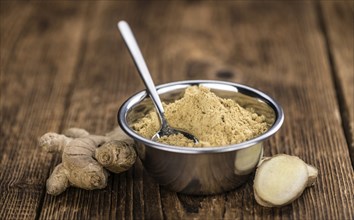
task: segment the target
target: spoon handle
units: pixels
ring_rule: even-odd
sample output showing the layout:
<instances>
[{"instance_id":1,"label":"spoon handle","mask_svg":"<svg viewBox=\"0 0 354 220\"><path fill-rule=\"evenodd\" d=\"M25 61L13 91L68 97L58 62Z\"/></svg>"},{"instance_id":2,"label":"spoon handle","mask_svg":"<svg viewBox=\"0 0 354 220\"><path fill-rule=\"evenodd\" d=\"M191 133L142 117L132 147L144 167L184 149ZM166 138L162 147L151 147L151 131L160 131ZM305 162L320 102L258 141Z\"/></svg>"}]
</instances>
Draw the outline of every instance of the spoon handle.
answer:
<instances>
[{"instance_id":1,"label":"spoon handle","mask_svg":"<svg viewBox=\"0 0 354 220\"><path fill-rule=\"evenodd\" d=\"M118 24L118 28L132 57L140 75L141 76L146 87L156 107L159 112L159 115L162 117L161 120L164 120L164 110L161 101L157 92L149 71L135 38L127 22L123 21L119 21Z\"/></svg>"}]
</instances>

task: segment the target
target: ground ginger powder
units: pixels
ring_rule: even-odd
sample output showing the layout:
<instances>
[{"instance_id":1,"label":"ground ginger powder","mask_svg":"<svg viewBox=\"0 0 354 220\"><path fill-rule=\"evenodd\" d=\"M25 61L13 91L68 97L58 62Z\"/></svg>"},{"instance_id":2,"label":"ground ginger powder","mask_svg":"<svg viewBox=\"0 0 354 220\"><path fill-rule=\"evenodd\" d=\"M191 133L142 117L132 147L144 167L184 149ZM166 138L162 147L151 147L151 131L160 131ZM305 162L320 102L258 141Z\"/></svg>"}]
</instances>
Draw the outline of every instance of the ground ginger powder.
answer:
<instances>
[{"instance_id":1,"label":"ground ginger powder","mask_svg":"<svg viewBox=\"0 0 354 220\"><path fill-rule=\"evenodd\" d=\"M200 86L191 86L186 89L183 97L170 104L164 104L166 118L171 127L184 130L196 136L199 141L196 145L193 141L188 139L181 134L161 137L158 142L160 142L175 146L198 147L205 147L220 146L240 143L258 136L262 134L269 128L263 115L259 115L248 109L241 107L238 103L233 100L220 98L206 87ZM151 111L143 118L133 125L133 129L144 137L149 139L159 130L160 126L159 119L155 111Z\"/></svg>"}]
</instances>

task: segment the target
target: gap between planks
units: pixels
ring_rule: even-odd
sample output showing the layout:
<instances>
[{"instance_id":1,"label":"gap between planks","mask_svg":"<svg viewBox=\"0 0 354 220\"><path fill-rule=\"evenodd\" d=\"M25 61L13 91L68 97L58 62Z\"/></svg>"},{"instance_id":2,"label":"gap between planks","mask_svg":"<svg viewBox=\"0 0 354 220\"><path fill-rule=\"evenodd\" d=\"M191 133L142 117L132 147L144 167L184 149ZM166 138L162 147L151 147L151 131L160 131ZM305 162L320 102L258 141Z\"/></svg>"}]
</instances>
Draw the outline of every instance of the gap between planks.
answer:
<instances>
[{"instance_id":1,"label":"gap between planks","mask_svg":"<svg viewBox=\"0 0 354 220\"><path fill-rule=\"evenodd\" d=\"M349 111L350 111L345 99L345 95L343 90L343 86L340 80L338 75L338 71L336 67L333 53L329 37L329 33L327 25L324 16L323 7L320 2L314 2L317 13L318 24L323 35L328 61L330 67L330 71L334 88L335 88L335 92L339 108L342 128L350 155L352 166L354 169L354 153L352 148L351 148L353 139L352 134L350 128L350 116Z\"/></svg>"}]
</instances>

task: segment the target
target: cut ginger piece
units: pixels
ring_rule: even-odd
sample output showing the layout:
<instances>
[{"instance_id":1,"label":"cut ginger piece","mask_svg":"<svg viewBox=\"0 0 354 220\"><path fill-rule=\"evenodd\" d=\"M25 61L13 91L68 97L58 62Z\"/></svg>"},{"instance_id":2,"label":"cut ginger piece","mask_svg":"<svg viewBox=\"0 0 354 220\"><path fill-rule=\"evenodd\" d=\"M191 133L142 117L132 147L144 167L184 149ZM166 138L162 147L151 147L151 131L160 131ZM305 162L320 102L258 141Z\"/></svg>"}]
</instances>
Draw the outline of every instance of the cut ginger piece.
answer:
<instances>
[{"instance_id":1,"label":"cut ginger piece","mask_svg":"<svg viewBox=\"0 0 354 220\"><path fill-rule=\"evenodd\" d=\"M298 157L282 154L271 157L261 159L263 160L259 163L254 180L254 193L257 203L266 207L278 207L286 205L292 202L302 194L305 188L314 184L318 174L318 170L314 167L305 163L305 162Z\"/></svg>"}]
</instances>

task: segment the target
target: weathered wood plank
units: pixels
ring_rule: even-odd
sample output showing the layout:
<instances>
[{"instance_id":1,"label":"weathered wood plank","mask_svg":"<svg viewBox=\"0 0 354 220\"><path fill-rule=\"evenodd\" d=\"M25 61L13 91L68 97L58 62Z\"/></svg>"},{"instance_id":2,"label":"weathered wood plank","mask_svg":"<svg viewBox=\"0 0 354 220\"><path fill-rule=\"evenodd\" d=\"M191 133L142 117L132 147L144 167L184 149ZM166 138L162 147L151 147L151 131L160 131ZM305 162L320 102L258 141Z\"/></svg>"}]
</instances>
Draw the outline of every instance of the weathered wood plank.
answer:
<instances>
[{"instance_id":1,"label":"weathered wood plank","mask_svg":"<svg viewBox=\"0 0 354 220\"><path fill-rule=\"evenodd\" d=\"M28 4L20 5L13 2L3 2L2 0L0 9L1 17L0 25L1 35L1 45L7 45L1 47L1 71L2 76L5 72L6 64L8 64L8 60L12 58L10 57L11 51L16 50L17 41L21 38L22 34L25 29L24 27L27 21L27 19L30 15L32 11L33 7ZM17 15L15 18L13 14Z\"/></svg>"},{"instance_id":2,"label":"weathered wood plank","mask_svg":"<svg viewBox=\"0 0 354 220\"><path fill-rule=\"evenodd\" d=\"M251 190L242 200L241 204L229 199L239 195L238 191L231 192L228 197L232 207L240 211L248 208L250 216L256 217L308 219L318 218L323 219L353 219L353 197L353 171L350 164L347 147L338 116L339 111L325 47L325 40L319 26L316 8L311 2L301 4L293 3L279 4L249 5L251 10L243 11L239 8L230 6L240 21L232 33L237 36L236 45L229 46L245 53L234 58L241 73L248 76L243 82L252 85L265 91L277 99L284 108L286 119L282 130L265 145L265 155L280 153L286 153L300 156L307 162L319 168L320 175L317 184L312 188L306 191L302 197L291 205L280 209L266 209L254 204ZM248 66L246 61L254 61L255 65ZM225 217L229 214L227 208Z\"/></svg>"},{"instance_id":3,"label":"weathered wood plank","mask_svg":"<svg viewBox=\"0 0 354 220\"><path fill-rule=\"evenodd\" d=\"M350 208L353 203L349 196L353 189L350 180L353 174L348 167L348 157L344 158L341 165L336 161L346 148L339 122L331 110L337 108L334 90L332 85L329 68L324 51L323 36L318 30L317 18L313 16L315 9L312 4L296 5L227 3L231 5L217 5L203 2L166 4L168 3L148 3L144 6L131 4L117 6L101 4L102 10L96 25L100 31L104 23L112 14L135 9L141 17L137 17L131 22L155 79L159 83L182 79L197 78L218 79L223 78L248 84L263 89L275 97L283 104L288 120L280 134L266 144L267 155L282 152L299 155L307 161L319 167L321 173L330 173L320 177L318 184L295 203L282 209L264 209L255 204L250 183L237 190L228 193L226 202L223 195L203 197L194 197L180 195L161 189L161 202L164 217L169 219L182 218L209 218L234 217L255 218L262 217L307 218L315 216L324 218L328 216L341 218L351 216ZM128 94L136 90L136 86L124 85L128 77L142 87L133 65L122 43L118 43L121 67L110 67L110 61L101 61L95 65L108 67L110 73L118 70L113 68L125 68L117 86L107 83L113 76L102 75L106 80L97 81L98 70L87 69L84 75L80 75L79 81L90 81L76 85L73 99L90 101L91 85L95 85L93 94L101 95L102 108L94 112L77 111L81 108L90 104L71 102L68 124L79 124L98 131L105 130L114 118L101 122L104 112L109 113L105 106L111 103L119 104ZM128 203L134 208L120 206L119 209L129 210L133 213L126 213L126 217L143 218L150 218L144 195L147 191L146 185L149 180L145 178L138 163L132 172L133 179L131 196ZM116 38L106 36L93 47L102 48L106 44L115 44ZM83 67L94 60L91 50L98 54L104 54L107 49L100 51L87 49L87 55ZM123 93L122 97L113 97L111 93L101 90L108 85L108 90L114 93L117 89ZM157 15L164 17L168 24L157 25L154 21ZM88 39L97 39L99 34L90 33ZM95 198L86 192L82 196L88 199ZM60 210L81 201L65 204ZM342 199L346 200L340 207L335 205ZM81 212L81 217L87 217L89 213ZM99 208L90 203L90 210ZM89 124L88 118L97 123L93 125ZM340 178L344 172L348 174L346 178ZM277 24L276 28L270 29L272 23ZM332 158L326 162L321 157ZM130 21L130 17L125 14L124 18ZM325 130L331 124L333 129ZM59 204L60 199L51 204ZM312 83L319 78L317 85ZM182 19L173 19L183 15ZM96 216L94 210L90 216ZM299 20L298 14L304 15ZM69 209L66 216L71 216ZM312 100L313 95L319 98ZM332 190L339 194L331 194ZM112 181L117 183L115 176ZM84 205L84 211L89 206ZM321 134L322 129L327 133ZM120 212L114 209L113 213ZM144 12L139 8L144 7Z\"/></svg>"},{"instance_id":4,"label":"weathered wood plank","mask_svg":"<svg viewBox=\"0 0 354 220\"><path fill-rule=\"evenodd\" d=\"M350 149L352 164L354 168L354 61L354 18L354 1L323 1L321 4L321 10L323 13L324 25L324 31L328 40L329 54L333 67L334 80L339 99L341 113L342 123Z\"/></svg>"},{"instance_id":5,"label":"weathered wood plank","mask_svg":"<svg viewBox=\"0 0 354 220\"><path fill-rule=\"evenodd\" d=\"M90 17L86 19L89 25L88 31L85 35L85 51L81 53L82 65L78 72L74 89L73 89L63 127L67 128L73 126L82 127L93 133L107 132L117 126L116 115L120 104L131 94L143 88L129 56L126 56L126 49L124 44L120 39L116 26L119 17L124 17L131 20L135 19L137 13L143 10L139 2L101 2L90 4ZM140 219L145 217L149 218L162 218L162 211L159 196L159 187L145 174L139 161L129 172L110 176L108 187L104 190L88 191L76 189L71 189L57 197L46 195L44 199L43 210L39 219L58 218L70 219L75 218L89 219L110 218Z\"/></svg>"},{"instance_id":6,"label":"weathered wood plank","mask_svg":"<svg viewBox=\"0 0 354 220\"><path fill-rule=\"evenodd\" d=\"M320 27L316 4L309 2L284 3L278 2L271 3L228 1L220 3L199 1L175 2L154 1L150 2L117 2L102 1L79 4L58 4L29 3L24 6L24 13L15 20L10 19L15 16L11 10L21 12L20 5L1 7L2 22L1 27L1 97L12 97L1 102L0 218L35 218L37 209L39 219L146 219L251 219L353 219L354 194L353 175L347 146L338 115L340 115L326 50L325 37ZM264 91L278 100L284 108L286 116L284 126L278 134L265 143L265 154L287 153L297 155L319 168L320 174L317 184L291 205L278 209L266 209L257 205L253 197L251 180L236 190L218 195L201 197L180 195L160 187L145 173L140 162L127 172L111 176L108 187L104 190L88 191L71 188L58 197L45 195L41 206L44 190L44 184L49 172L58 162L58 156L47 155L35 147L35 138L48 130L60 131L71 126L79 126L96 133L108 131L116 126L116 113L120 104L133 93L144 88L116 27L116 21L126 19L132 26L156 83L188 79L218 79L248 84Z\"/></svg>"},{"instance_id":7,"label":"weathered wood plank","mask_svg":"<svg viewBox=\"0 0 354 220\"><path fill-rule=\"evenodd\" d=\"M44 153L37 146L37 136L47 131L59 129L64 111L65 96L73 76L79 44L82 32L81 27L85 8L80 4L76 5L69 3L61 4L54 8L49 4L1 2L1 64L0 109L1 113L0 120L1 141L0 148L0 219L34 219L41 207L41 202L44 195L45 182L53 156Z\"/></svg>"},{"instance_id":8,"label":"weathered wood plank","mask_svg":"<svg viewBox=\"0 0 354 220\"><path fill-rule=\"evenodd\" d=\"M171 4L151 4L146 8L151 16L158 15L169 21L168 25L154 22L145 17L144 23L148 29L146 33L150 47L145 53L153 73L158 82L185 79L225 79L247 84L263 90L278 100L285 109L286 121L281 131L265 145L265 154L287 153L297 155L320 169L320 176L316 186L306 191L304 196L291 205L280 209L265 209L255 204L251 184L226 194L227 202L215 196L200 198L178 196L162 189L161 195L164 217L172 219L177 217L186 218L205 218L202 210L214 200L219 201L210 206L226 210L223 214L208 212L211 217L268 218L352 218L353 171L351 167L347 146L338 115L339 111L327 56L324 37L319 26L316 8L312 2L290 3L268 3L224 2L220 4L209 2L184 2ZM156 50L161 56L157 61ZM205 206L202 201L208 201ZM164 207L177 207L172 209Z\"/></svg>"}]
</instances>

